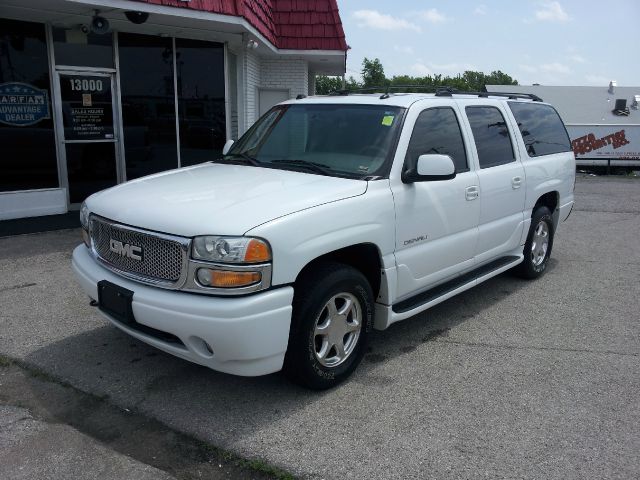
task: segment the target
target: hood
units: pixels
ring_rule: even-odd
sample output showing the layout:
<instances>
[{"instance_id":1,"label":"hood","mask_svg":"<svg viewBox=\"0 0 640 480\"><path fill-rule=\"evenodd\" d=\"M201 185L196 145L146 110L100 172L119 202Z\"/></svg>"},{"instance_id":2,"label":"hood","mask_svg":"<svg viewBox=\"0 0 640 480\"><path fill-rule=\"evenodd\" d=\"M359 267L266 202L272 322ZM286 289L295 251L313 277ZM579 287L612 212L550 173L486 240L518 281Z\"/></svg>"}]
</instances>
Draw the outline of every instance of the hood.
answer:
<instances>
[{"instance_id":1,"label":"hood","mask_svg":"<svg viewBox=\"0 0 640 480\"><path fill-rule=\"evenodd\" d=\"M134 180L97 193L87 199L87 205L91 212L118 222L141 228L188 237L207 234L228 235L242 235L249 230L268 221L302 210L326 203L364 194L367 188L367 181L340 178L290 171L239 165L207 163L193 167L170 171Z\"/></svg>"}]
</instances>

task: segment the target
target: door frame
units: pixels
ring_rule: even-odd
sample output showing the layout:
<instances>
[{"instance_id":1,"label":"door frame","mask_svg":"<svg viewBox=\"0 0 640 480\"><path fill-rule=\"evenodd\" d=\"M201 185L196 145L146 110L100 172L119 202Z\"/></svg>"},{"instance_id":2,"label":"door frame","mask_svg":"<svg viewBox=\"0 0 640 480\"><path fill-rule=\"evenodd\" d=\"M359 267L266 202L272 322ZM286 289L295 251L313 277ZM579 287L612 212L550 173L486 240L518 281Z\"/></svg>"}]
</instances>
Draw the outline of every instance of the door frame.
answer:
<instances>
[{"instance_id":1,"label":"door frame","mask_svg":"<svg viewBox=\"0 0 640 480\"><path fill-rule=\"evenodd\" d=\"M264 114L272 108L270 106L265 112L261 112L261 94L265 92L281 92L286 93L287 97L285 101L291 99L292 97L290 88L265 87L256 86L257 102L256 116L255 121L256 121ZM276 104L272 105L273 106L281 102L277 102Z\"/></svg>"},{"instance_id":2,"label":"door frame","mask_svg":"<svg viewBox=\"0 0 640 480\"><path fill-rule=\"evenodd\" d=\"M61 173L61 187L66 188L67 206L69 210L78 210L80 205L76 203L71 203L70 198L69 181L67 167L66 144L105 143L114 143L114 159L116 166L116 182L121 183L124 178L124 162L121 154L122 132L122 126L119 113L119 93L115 69L100 69L92 67L57 66L53 73L54 99L53 106L57 120L56 125L56 138L59 154L59 165ZM111 87L111 92L114 138L110 139L88 140L65 140L65 134L62 108L61 85L61 75L83 75L109 79Z\"/></svg>"}]
</instances>

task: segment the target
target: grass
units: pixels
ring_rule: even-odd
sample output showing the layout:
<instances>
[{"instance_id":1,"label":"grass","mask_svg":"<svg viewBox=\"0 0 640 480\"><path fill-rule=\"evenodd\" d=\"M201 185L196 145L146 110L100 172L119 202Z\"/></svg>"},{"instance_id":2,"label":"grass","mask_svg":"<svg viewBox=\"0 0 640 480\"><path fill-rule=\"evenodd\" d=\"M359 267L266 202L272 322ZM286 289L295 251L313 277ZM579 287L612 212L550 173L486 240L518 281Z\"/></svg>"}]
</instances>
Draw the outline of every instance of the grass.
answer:
<instances>
[{"instance_id":1,"label":"grass","mask_svg":"<svg viewBox=\"0 0 640 480\"><path fill-rule=\"evenodd\" d=\"M15 362L11 359L2 355L0 355L0 367L8 367L14 364Z\"/></svg>"},{"instance_id":2,"label":"grass","mask_svg":"<svg viewBox=\"0 0 640 480\"><path fill-rule=\"evenodd\" d=\"M295 480L296 477L290 473L278 467L272 465L261 459L246 459L230 452L226 451L202 441L196 440L200 448L209 452L225 461L233 464L238 467L256 472L262 473L270 476L278 480Z\"/></svg>"}]
</instances>

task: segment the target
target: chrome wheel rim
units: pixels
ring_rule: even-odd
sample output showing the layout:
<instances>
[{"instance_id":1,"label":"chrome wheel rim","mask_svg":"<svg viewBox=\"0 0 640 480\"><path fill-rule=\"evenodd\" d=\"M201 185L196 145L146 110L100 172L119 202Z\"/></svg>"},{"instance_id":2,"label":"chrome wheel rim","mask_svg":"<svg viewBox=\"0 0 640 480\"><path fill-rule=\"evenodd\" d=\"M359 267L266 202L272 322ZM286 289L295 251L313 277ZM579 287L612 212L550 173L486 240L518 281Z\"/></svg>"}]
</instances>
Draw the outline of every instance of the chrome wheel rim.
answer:
<instances>
[{"instance_id":1,"label":"chrome wheel rim","mask_svg":"<svg viewBox=\"0 0 640 480\"><path fill-rule=\"evenodd\" d=\"M531 261L534 266L540 266L545 260L548 249L549 241L549 229L548 224L544 221L540 221L535 228L531 245Z\"/></svg>"},{"instance_id":2,"label":"chrome wheel rim","mask_svg":"<svg viewBox=\"0 0 640 480\"><path fill-rule=\"evenodd\" d=\"M345 292L335 295L326 303L316 320L314 334L314 351L316 358L320 364L326 367L335 367L343 363L354 351L360 335L362 323L362 309L360 303L354 295Z\"/></svg>"}]
</instances>

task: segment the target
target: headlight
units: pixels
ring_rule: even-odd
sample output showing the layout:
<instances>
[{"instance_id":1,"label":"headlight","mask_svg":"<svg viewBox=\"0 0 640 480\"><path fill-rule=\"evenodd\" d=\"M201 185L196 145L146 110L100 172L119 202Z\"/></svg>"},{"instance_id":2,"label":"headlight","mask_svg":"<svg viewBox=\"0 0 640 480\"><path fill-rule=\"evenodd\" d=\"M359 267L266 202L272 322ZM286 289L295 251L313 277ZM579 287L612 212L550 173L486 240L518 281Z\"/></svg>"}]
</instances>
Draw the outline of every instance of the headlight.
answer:
<instances>
[{"instance_id":1,"label":"headlight","mask_svg":"<svg viewBox=\"0 0 640 480\"><path fill-rule=\"evenodd\" d=\"M82 237L83 241L87 247L91 247L91 242L89 232L89 209L84 201L81 206L80 213L80 221L81 225Z\"/></svg>"},{"instance_id":2,"label":"headlight","mask_svg":"<svg viewBox=\"0 0 640 480\"><path fill-rule=\"evenodd\" d=\"M194 239L192 251L192 258L205 261L222 263L243 264L263 263L271 260L271 251L267 242L258 238L242 237L199 236Z\"/></svg>"}]
</instances>

